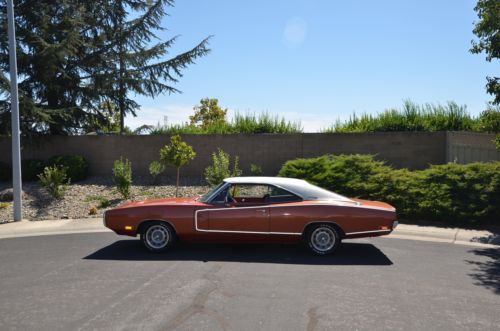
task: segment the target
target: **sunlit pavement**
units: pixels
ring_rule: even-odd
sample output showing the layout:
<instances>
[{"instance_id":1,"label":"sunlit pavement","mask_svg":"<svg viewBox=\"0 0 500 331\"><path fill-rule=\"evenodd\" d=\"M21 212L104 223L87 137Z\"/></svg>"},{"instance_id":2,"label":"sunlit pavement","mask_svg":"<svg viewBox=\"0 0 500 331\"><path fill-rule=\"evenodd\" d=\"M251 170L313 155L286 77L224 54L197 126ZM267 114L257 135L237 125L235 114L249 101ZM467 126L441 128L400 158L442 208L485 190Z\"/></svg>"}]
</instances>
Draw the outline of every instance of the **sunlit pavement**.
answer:
<instances>
[{"instance_id":1,"label":"sunlit pavement","mask_svg":"<svg viewBox=\"0 0 500 331\"><path fill-rule=\"evenodd\" d=\"M345 242L335 256L323 258L311 256L299 245L182 245L167 253L155 255L145 252L138 240L122 238L110 233L89 233L4 239L0 240L0 329L65 330L109 329L208 330L254 330L409 329L462 329L487 330L496 329L500 323L500 249L490 247L476 247L430 242L380 238Z\"/></svg>"}]
</instances>

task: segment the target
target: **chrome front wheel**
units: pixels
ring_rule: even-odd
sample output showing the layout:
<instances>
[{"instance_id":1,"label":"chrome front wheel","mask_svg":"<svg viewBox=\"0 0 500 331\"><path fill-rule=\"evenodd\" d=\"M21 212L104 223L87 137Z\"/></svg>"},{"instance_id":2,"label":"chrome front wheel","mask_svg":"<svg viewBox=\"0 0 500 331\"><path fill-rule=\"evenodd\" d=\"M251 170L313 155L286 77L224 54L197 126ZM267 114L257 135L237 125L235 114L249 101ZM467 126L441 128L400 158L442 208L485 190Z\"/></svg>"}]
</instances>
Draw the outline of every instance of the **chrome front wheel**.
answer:
<instances>
[{"instance_id":1,"label":"chrome front wheel","mask_svg":"<svg viewBox=\"0 0 500 331\"><path fill-rule=\"evenodd\" d=\"M141 240L147 249L153 252L160 252L165 250L169 248L173 241L174 234L171 227L167 224L160 222L150 223L142 232L141 235Z\"/></svg>"},{"instance_id":2,"label":"chrome front wheel","mask_svg":"<svg viewBox=\"0 0 500 331\"><path fill-rule=\"evenodd\" d=\"M340 237L337 229L333 226L326 224L321 224L314 226L308 231L306 236L307 244L310 250L314 253L318 255L325 255L330 254L337 248L340 243Z\"/></svg>"}]
</instances>

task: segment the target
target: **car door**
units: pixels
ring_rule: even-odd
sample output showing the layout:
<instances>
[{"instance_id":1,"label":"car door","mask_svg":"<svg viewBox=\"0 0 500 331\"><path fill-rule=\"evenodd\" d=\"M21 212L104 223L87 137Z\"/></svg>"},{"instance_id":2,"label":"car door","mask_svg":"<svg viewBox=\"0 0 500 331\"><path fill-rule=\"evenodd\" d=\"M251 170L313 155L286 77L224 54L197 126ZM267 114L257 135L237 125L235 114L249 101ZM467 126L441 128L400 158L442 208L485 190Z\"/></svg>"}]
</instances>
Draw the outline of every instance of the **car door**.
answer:
<instances>
[{"instance_id":1,"label":"car door","mask_svg":"<svg viewBox=\"0 0 500 331\"><path fill-rule=\"evenodd\" d=\"M208 227L211 232L228 232L266 234L269 232L269 208L267 205L266 196L269 190L268 186L264 185L238 184L231 187L229 191L229 198L228 202L224 204L222 208L215 208L208 210Z\"/></svg>"}]
</instances>

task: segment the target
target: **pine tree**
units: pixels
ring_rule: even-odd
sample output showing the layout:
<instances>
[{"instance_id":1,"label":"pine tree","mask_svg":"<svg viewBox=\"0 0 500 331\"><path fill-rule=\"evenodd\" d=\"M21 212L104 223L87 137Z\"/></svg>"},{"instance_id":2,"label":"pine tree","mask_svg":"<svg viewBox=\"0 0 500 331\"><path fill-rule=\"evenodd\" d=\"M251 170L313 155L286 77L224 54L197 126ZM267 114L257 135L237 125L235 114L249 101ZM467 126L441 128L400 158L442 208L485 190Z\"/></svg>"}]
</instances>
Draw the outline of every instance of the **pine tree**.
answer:
<instances>
[{"instance_id":1,"label":"pine tree","mask_svg":"<svg viewBox=\"0 0 500 331\"><path fill-rule=\"evenodd\" d=\"M128 96L130 92L151 97L155 97L164 93L176 93L181 91L172 86L182 75L182 70L187 68L188 64L193 64L196 59L205 55L209 52L208 45L209 38L204 39L192 49L166 60L162 60L168 53L168 49L176 42L177 36L161 42L155 32L165 30L161 25L161 20L166 14L166 8L173 6L174 1L170 0L112 0L105 3L102 8L107 8L107 18L102 26L104 38L104 43L96 53L97 57L106 61L97 61L103 63L95 77L95 84L99 84L113 103L117 105L120 116L120 132L124 131L124 119L127 114L135 115L139 105Z\"/></svg>"},{"instance_id":2,"label":"pine tree","mask_svg":"<svg viewBox=\"0 0 500 331\"><path fill-rule=\"evenodd\" d=\"M154 31L162 30L161 19L166 14L165 8L174 4L172 0L89 0L16 0L15 5L21 124L23 133L76 134L92 130L97 126L105 125L114 116L101 106L107 103L114 104L120 111L121 132L123 129L123 119L126 113L134 113L140 106L128 96L130 92L154 97L162 93L180 92L168 83L176 83L183 70L197 58L209 53L207 38L192 49L167 60L162 60L177 38L152 44L157 38ZM5 32L0 35L0 134L9 134L10 126L8 40ZM0 27L6 32L7 25L5 0L0 0Z\"/></svg>"},{"instance_id":3,"label":"pine tree","mask_svg":"<svg viewBox=\"0 0 500 331\"><path fill-rule=\"evenodd\" d=\"M85 26L85 13L82 7L73 1L63 0L57 2L45 0L23 0L15 2L19 90L21 117L21 128L23 132L33 132L57 134L66 134L75 133L87 116L83 108L79 106L80 100L79 89L79 77L81 70L78 63L78 58L85 44L85 37L82 31ZM3 134L10 132L10 124L9 81L6 75L9 71L8 46L7 33L2 33L0 40L0 105L0 129ZM0 1L0 23L3 31L7 32L6 6L5 1Z\"/></svg>"}]
</instances>

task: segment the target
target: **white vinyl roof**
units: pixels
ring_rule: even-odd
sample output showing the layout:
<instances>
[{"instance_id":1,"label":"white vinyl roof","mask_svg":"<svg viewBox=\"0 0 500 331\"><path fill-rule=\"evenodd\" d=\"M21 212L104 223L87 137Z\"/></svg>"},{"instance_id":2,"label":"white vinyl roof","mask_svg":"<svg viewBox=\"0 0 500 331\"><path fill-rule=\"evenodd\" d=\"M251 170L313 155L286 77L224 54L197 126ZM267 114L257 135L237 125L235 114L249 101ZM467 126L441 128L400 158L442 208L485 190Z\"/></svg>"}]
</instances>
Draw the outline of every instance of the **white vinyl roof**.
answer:
<instances>
[{"instance_id":1,"label":"white vinyl roof","mask_svg":"<svg viewBox=\"0 0 500 331\"><path fill-rule=\"evenodd\" d=\"M257 177L251 176L253 177L247 176L249 177L233 177L224 179L224 181L233 184L242 184L240 183L249 184L261 184L280 185L278 186L289 184L299 185L301 184L306 185L308 184L305 180L292 178L278 177Z\"/></svg>"},{"instance_id":2,"label":"white vinyl roof","mask_svg":"<svg viewBox=\"0 0 500 331\"><path fill-rule=\"evenodd\" d=\"M348 198L338 194L313 185L304 180L292 178L278 177L233 177L224 179L224 182L231 184L265 184L277 186L297 195L298 195L305 200L329 200L352 201Z\"/></svg>"}]
</instances>

